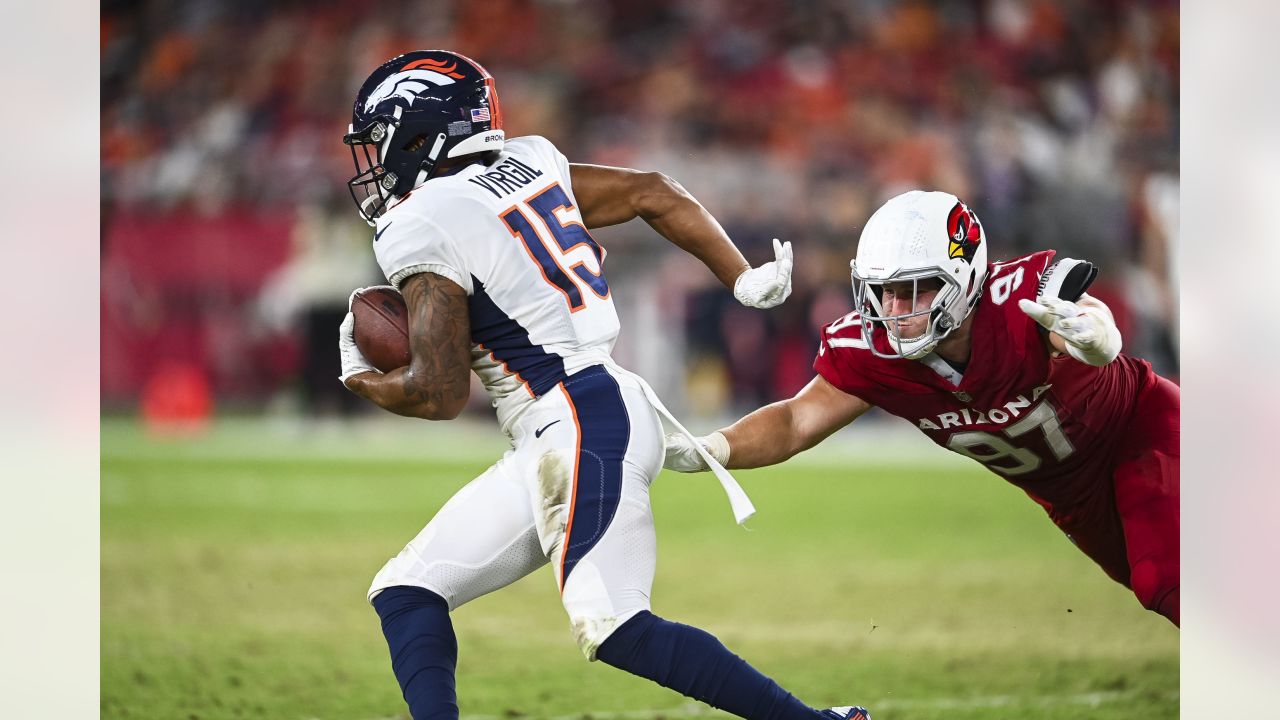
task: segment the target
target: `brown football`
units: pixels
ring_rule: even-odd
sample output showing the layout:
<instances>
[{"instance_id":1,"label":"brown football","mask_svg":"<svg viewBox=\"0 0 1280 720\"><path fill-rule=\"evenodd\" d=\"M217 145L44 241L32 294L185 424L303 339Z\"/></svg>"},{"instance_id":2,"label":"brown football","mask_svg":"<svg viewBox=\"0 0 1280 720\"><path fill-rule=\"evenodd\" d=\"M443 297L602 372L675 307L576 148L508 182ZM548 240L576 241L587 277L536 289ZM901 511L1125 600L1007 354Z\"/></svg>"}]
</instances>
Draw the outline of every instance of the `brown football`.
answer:
<instances>
[{"instance_id":1,"label":"brown football","mask_svg":"<svg viewBox=\"0 0 1280 720\"><path fill-rule=\"evenodd\" d=\"M357 291L351 302L351 310L354 316L354 339L359 350L377 369L386 372L410 365L411 358L408 334L408 316L406 303L400 292L389 286L372 286Z\"/></svg>"}]
</instances>

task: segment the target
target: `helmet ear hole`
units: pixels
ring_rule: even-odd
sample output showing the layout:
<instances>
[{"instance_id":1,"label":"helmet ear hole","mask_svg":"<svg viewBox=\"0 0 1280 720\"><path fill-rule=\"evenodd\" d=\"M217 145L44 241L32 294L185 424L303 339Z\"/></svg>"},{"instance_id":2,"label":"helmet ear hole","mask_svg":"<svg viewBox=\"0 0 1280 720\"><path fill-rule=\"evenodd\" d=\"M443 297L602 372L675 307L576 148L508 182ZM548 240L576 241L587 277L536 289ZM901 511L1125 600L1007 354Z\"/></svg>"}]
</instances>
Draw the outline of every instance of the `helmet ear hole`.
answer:
<instances>
[{"instance_id":1,"label":"helmet ear hole","mask_svg":"<svg viewBox=\"0 0 1280 720\"><path fill-rule=\"evenodd\" d=\"M414 152L418 150L426 144L427 134L421 133L408 140L402 147L401 150L408 152Z\"/></svg>"}]
</instances>

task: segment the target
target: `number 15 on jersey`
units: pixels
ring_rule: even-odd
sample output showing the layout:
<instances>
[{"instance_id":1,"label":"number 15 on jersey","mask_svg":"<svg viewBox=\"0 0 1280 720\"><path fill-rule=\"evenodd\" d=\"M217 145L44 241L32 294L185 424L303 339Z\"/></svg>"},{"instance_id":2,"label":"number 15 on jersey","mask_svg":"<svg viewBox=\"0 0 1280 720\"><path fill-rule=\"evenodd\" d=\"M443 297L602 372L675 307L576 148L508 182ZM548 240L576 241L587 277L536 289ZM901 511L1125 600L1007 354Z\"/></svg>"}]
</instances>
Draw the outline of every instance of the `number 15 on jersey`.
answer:
<instances>
[{"instance_id":1,"label":"number 15 on jersey","mask_svg":"<svg viewBox=\"0 0 1280 720\"><path fill-rule=\"evenodd\" d=\"M526 250L541 269L544 279L563 294L571 312L576 312L585 308L587 291L602 299L609 297L610 292L603 268L605 252L594 240L581 222L574 218L576 208L559 183L555 183L522 203L503 212L500 217L514 237L520 240ZM582 246L586 247L594 259L597 270L591 270L587 258L574 262L570 253ZM570 217L566 223L558 213L562 210ZM553 243L546 242L548 234Z\"/></svg>"}]
</instances>

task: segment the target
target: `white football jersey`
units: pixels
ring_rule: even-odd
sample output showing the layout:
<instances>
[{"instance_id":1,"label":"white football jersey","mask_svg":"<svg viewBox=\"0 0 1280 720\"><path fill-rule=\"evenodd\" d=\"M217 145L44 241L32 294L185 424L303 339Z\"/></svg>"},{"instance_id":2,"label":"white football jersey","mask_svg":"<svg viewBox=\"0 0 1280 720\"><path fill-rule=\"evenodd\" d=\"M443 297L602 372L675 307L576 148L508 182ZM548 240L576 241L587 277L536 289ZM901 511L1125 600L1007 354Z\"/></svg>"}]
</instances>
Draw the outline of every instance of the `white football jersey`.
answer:
<instances>
[{"instance_id":1,"label":"white football jersey","mask_svg":"<svg viewBox=\"0 0 1280 720\"><path fill-rule=\"evenodd\" d=\"M620 326L603 269L605 251L590 237L576 206L567 159L545 137L529 136L509 140L494 164L472 164L455 173L430 180L389 208L377 221L373 250L383 273L396 288L414 273L433 272L455 282L468 292L472 340L472 367L488 390L503 426L530 402L553 388L569 374L608 360Z\"/></svg>"}]
</instances>

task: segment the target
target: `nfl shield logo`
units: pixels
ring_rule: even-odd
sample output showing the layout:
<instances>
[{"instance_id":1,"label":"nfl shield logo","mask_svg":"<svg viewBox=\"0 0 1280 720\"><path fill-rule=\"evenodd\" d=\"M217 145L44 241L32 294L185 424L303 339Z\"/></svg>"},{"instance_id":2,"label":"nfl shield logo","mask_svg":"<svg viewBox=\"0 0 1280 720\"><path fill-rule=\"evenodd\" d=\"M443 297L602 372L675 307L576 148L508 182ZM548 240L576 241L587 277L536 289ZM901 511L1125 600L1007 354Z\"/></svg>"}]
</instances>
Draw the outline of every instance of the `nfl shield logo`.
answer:
<instances>
[{"instance_id":1,"label":"nfl shield logo","mask_svg":"<svg viewBox=\"0 0 1280 720\"><path fill-rule=\"evenodd\" d=\"M470 110L471 120L473 122L479 122L490 121L491 118L490 111L487 107L485 108L474 108Z\"/></svg>"},{"instance_id":2,"label":"nfl shield logo","mask_svg":"<svg viewBox=\"0 0 1280 720\"><path fill-rule=\"evenodd\" d=\"M972 399L970 395L967 392L959 391L953 393L957 400L964 403L969 403Z\"/></svg>"}]
</instances>

